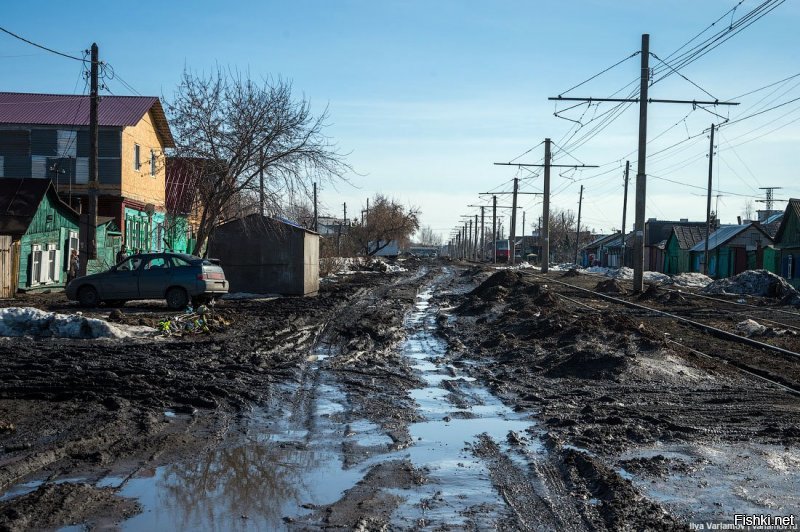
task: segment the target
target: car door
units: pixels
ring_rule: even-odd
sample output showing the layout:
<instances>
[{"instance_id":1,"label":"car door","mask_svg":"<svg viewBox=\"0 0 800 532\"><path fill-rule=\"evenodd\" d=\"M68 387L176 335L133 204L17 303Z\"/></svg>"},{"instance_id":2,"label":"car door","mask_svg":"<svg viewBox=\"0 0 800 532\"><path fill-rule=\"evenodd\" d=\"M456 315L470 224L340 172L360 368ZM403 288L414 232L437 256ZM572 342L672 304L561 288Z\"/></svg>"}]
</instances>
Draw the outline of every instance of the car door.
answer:
<instances>
[{"instance_id":1,"label":"car door","mask_svg":"<svg viewBox=\"0 0 800 532\"><path fill-rule=\"evenodd\" d=\"M166 289L170 286L172 271L170 259L162 254L158 254L146 258L143 262L139 276L139 291L141 298L145 298L160 299L164 297Z\"/></svg>"},{"instance_id":2,"label":"car door","mask_svg":"<svg viewBox=\"0 0 800 532\"><path fill-rule=\"evenodd\" d=\"M122 300L137 299L139 296L139 285L138 278L140 273L141 257L137 256L133 256L125 260L104 274L101 282L102 288L101 298L111 300Z\"/></svg>"}]
</instances>

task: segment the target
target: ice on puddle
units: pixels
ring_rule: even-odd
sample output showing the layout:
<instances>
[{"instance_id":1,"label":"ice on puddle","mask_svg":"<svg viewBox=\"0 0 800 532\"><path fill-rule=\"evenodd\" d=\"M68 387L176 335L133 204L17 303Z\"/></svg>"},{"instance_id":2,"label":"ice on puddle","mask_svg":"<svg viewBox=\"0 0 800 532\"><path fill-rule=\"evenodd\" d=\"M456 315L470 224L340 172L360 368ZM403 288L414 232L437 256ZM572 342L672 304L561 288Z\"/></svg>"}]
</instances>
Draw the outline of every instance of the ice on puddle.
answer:
<instances>
[{"instance_id":1,"label":"ice on puddle","mask_svg":"<svg viewBox=\"0 0 800 532\"><path fill-rule=\"evenodd\" d=\"M10 307L0 309L0 336L7 337L20 337L24 336L62 338L90 339L95 338L126 338L134 336L144 336L154 331L151 327L130 326L111 324L103 320L84 317L80 313L70 314L60 314L29 307Z\"/></svg>"}]
</instances>

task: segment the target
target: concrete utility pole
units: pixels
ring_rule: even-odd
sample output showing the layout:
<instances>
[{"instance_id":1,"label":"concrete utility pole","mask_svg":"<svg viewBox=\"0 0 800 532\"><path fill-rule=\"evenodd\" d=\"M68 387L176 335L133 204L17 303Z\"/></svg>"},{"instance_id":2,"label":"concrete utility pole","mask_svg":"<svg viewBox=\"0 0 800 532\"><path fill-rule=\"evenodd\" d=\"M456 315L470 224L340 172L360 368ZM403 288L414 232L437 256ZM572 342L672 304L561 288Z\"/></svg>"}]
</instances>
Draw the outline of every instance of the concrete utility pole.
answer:
<instances>
[{"instance_id":1,"label":"concrete utility pole","mask_svg":"<svg viewBox=\"0 0 800 532\"><path fill-rule=\"evenodd\" d=\"M474 260L478 261L478 216L476 213L474 216L474 237L473 256Z\"/></svg>"},{"instance_id":2,"label":"concrete utility pole","mask_svg":"<svg viewBox=\"0 0 800 532\"><path fill-rule=\"evenodd\" d=\"M481 205L481 249L480 260L485 262L486 258L486 252L485 231L485 212L484 214L485 207Z\"/></svg>"},{"instance_id":3,"label":"concrete utility pole","mask_svg":"<svg viewBox=\"0 0 800 532\"><path fill-rule=\"evenodd\" d=\"M709 270L709 239L711 235L711 201L712 193L713 171L714 139L715 126L712 122L710 133L709 163L708 176L707 206L706 231L706 237L704 243L704 274L708 276Z\"/></svg>"},{"instance_id":4,"label":"concrete utility pole","mask_svg":"<svg viewBox=\"0 0 800 532\"><path fill-rule=\"evenodd\" d=\"M540 235L540 240L542 244L542 257L540 257L540 269L541 273L548 273L549 268L550 246L549 238L550 232L550 180L551 158L551 139L546 137L545 142L544 162L543 195L542 227Z\"/></svg>"},{"instance_id":5,"label":"concrete utility pole","mask_svg":"<svg viewBox=\"0 0 800 532\"><path fill-rule=\"evenodd\" d=\"M633 288L635 292L643 292L643 286L645 227L646 187L646 165L647 115L649 79L649 34L642 34L639 109L639 131L636 185L634 234L634 254L633 261L634 269Z\"/></svg>"},{"instance_id":6,"label":"concrete utility pole","mask_svg":"<svg viewBox=\"0 0 800 532\"><path fill-rule=\"evenodd\" d=\"M497 198L495 194L492 197L493 204L492 217L492 237L493 243L492 258L492 262L496 264L497 260Z\"/></svg>"},{"instance_id":7,"label":"concrete utility pole","mask_svg":"<svg viewBox=\"0 0 800 532\"><path fill-rule=\"evenodd\" d=\"M97 44L93 43L91 47L90 92L89 127L89 154L88 169L89 173L88 190L88 214L85 223L80 224L84 234L82 239L83 247L79 263L79 274L84 277L87 273L88 260L97 259L96 232L97 223L98 189L99 185L98 172L99 149L98 144L98 108L99 100L98 89L99 53Z\"/></svg>"},{"instance_id":8,"label":"concrete utility pole","mask_svg":"<svg viewBox=\"0 0 800 532\"><path fill-rule=\"evenodd\" d=\"M524 239L525 236L526 216L526 213L523 209L522 216L522 225L521 234Z\"/></svg>"},{"instance_id":9,"label":"concrete utility pole","mask_svg":"<svg viewBox=\"0 0 800 532\"><path fill-rule=\"evenodd\" d=\"M626 165L624 181L624 192L623 209L622 218L621 241L621 262L620 267L625 266L625 249L626 227L627 198L628 194L628 189L630 165L630 161L626 161Z\"/></svg>"},{"instance_id":10,"label":"concrete utility pole","mask_svg":"<svg viewBox=\"0 0 800 532\"><path fill-rule=\"evenodd\" d=\"M579 246L580 236L580 226L582 203L583 191L584 187L582 184L580 190L579 205L578 216L577 220L576 241L576 250L575 254L576 260L576 266L578 263Z\"/></svg>"},{"instance_id":11,"label":"concrete utility pole","mask_svg":"<svg viewBox=\"0 0 800 532\"><path fill-rule=\"evenodd\" d=\"M467 257L470 260L472 255L473 239L473 227L471 218L468 222L468 236Z\"/></svg>"},{"instance_id":12,"label":"concrete utility pole","mask_svg":"<svg viewBox=\"0 0 800 532\"><path fill-rule=\"evenodd\" d=\"M493 163L496 165L504 165L522 167L544 167L544 188L543 193L520 193L523 194L530 194L543 195L543 216L544 224L540 233L540 239L542 242L542 252L543 258L541 262L542 273L547 273L549 260L549 210L550 188L550 168L555 167L578 168L596 168L596 165L555 165L551 164L551 139L546 138L544 142L545 146L545 155L544 164L503 163Z\"/></svg>"},{"instance_id":13,"label":"concrete utility pole","mask_svg":"<svg viewBox=\"0 0 800 532\"><path fill-rule=\"evenodd\" d=\"M519 179L515 177L513 180L513 192L512 203L511 224L509 236L509 263L513 265L515 262L516 240L515 242L516 232L516 214L517 206L518 184Z\"/></svg>"},{"instance_id":14,"label":"concrete utility pole","mask_svg":"<svg viewBox=\"0 0 800 532\"><path fill-rule=\"evenodd\" d=\"M649 64L649 34L642 34L641 55L640 93L638 98L633 99L623 98L606 98L564 97L560 96L548 98L549 100L572 101L611 102L639 103L639 136L636 185L636 209L634 227L635 246L633 259L634 273L633 285L634 291L639 292L643 291L644 249L645 235L646 181L647 108L649 103L663 103L701 105L739 105L735 102L706 101L690 100L652 99L648 98L648 90L650 73Z\"/></svg>"},{"instance_id":15,"label":"concrete utility pole","mask_svg":"<svg viewBox=\"0 0 800 532\"><path fill-rule=\"evenodd\" d=\"M319 232L318 225L318 207L317 188L317 184L315 181L313 184L313 196L314 208L313 213L314 217L313 222L314 232Z\"/></svg>"}]
</instances>

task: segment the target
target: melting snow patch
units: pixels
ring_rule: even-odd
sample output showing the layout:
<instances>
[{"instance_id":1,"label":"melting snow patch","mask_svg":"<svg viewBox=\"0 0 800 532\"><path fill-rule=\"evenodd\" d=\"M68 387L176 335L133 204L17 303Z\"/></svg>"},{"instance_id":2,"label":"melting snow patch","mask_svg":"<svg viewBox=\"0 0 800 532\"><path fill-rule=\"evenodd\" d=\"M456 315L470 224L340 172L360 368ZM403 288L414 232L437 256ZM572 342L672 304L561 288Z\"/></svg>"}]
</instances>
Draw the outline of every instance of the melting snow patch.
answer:
<instances>
[{"instance_id":1,"label":"melting snow patch","mask_svg":"<svg viewBox=\"0 0 800 532\"><path fill-rule=\"evenodd\" d=\"M83 317L80 313L72 314L59 314L28 307L12 307L0 309L0 336L10 337L30 336L35 337L72 338L82 339L105 338L125 338L137 336L146 336L155 331L151 327L115 325L99 319Z\"/></svg>"},{"instance_id":2,"label":"melting snow patch","mask_svg":"<svg viewBox=\"0 0 800 532\"><path fill-rule=\"evenodd\" d=\"M223 295L220 299L225 300L262 300L275 299L281 296L278 294L262 294L242 292L236 292L234 293L228 293Z\"/></svg>"},{"instance_id":3,"label":"melting snow patch","mask_svg":"<svg viewBox=\"0 0 800 532\"><path fill-rule=\"evenodd\" d=\"M676 275L672 278L673 284L678 286L690 288L703 288L712 282L711 278L701 273L693 272L689 272Z\"/></svg>"},{"instance_id":4,"label":"melting snow patch","mask_svg":"<svg viewBox=\"0 0 800 532\"><path fill-rule=\"evenodd\" d=\"M751 319L746 319L736 325L735 329L738 333L748 337L761 335L765 333L768 328Z\"/></svg>"},{"instance_id":5,"label":"melting snow patch","mask_svg":"<svg viewBox=\"0 0 800 532\"><path fill-rule=\"evenodd\" d=\"M643 272L643 278L644 282L657 285L664 285L673 283L672 277L666 274L660 272L648 271Z\"/></svg>"},{"instance_id":6,"label":"melting snow patch","mask_svg":"<svg viewBox=\"0 0 800 532\"><path fill-rule=\"evenodd\" d=\"M703 289L703 292L711 294L734 294L776 297L800 298L800 294L783 278L765 270L748 270L730 278L720 279L711 283Z\"/></svg>"}]
</instances>

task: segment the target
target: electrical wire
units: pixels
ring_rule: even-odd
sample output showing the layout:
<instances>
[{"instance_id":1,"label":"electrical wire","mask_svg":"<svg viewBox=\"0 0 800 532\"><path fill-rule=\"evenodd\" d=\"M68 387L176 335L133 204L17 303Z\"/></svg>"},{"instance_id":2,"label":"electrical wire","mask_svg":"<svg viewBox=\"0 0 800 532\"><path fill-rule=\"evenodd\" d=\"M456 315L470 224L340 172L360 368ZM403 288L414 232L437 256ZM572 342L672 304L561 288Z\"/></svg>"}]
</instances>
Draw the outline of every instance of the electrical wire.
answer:
<instances>
[{"instance_id":1,"label":"electrical wire","mask_svg":"<svg viewBox=\"0 0 800 532\"><path fill-rule=\"evenodd\" d=\"M29 40L5 28L0 27L0 31L5 33L30 45L57 55L67 58L83 62L92 62L89 60L84 59L86 58L81 58L62 52L53 49Z\"/></svg>"}]
</instances>

